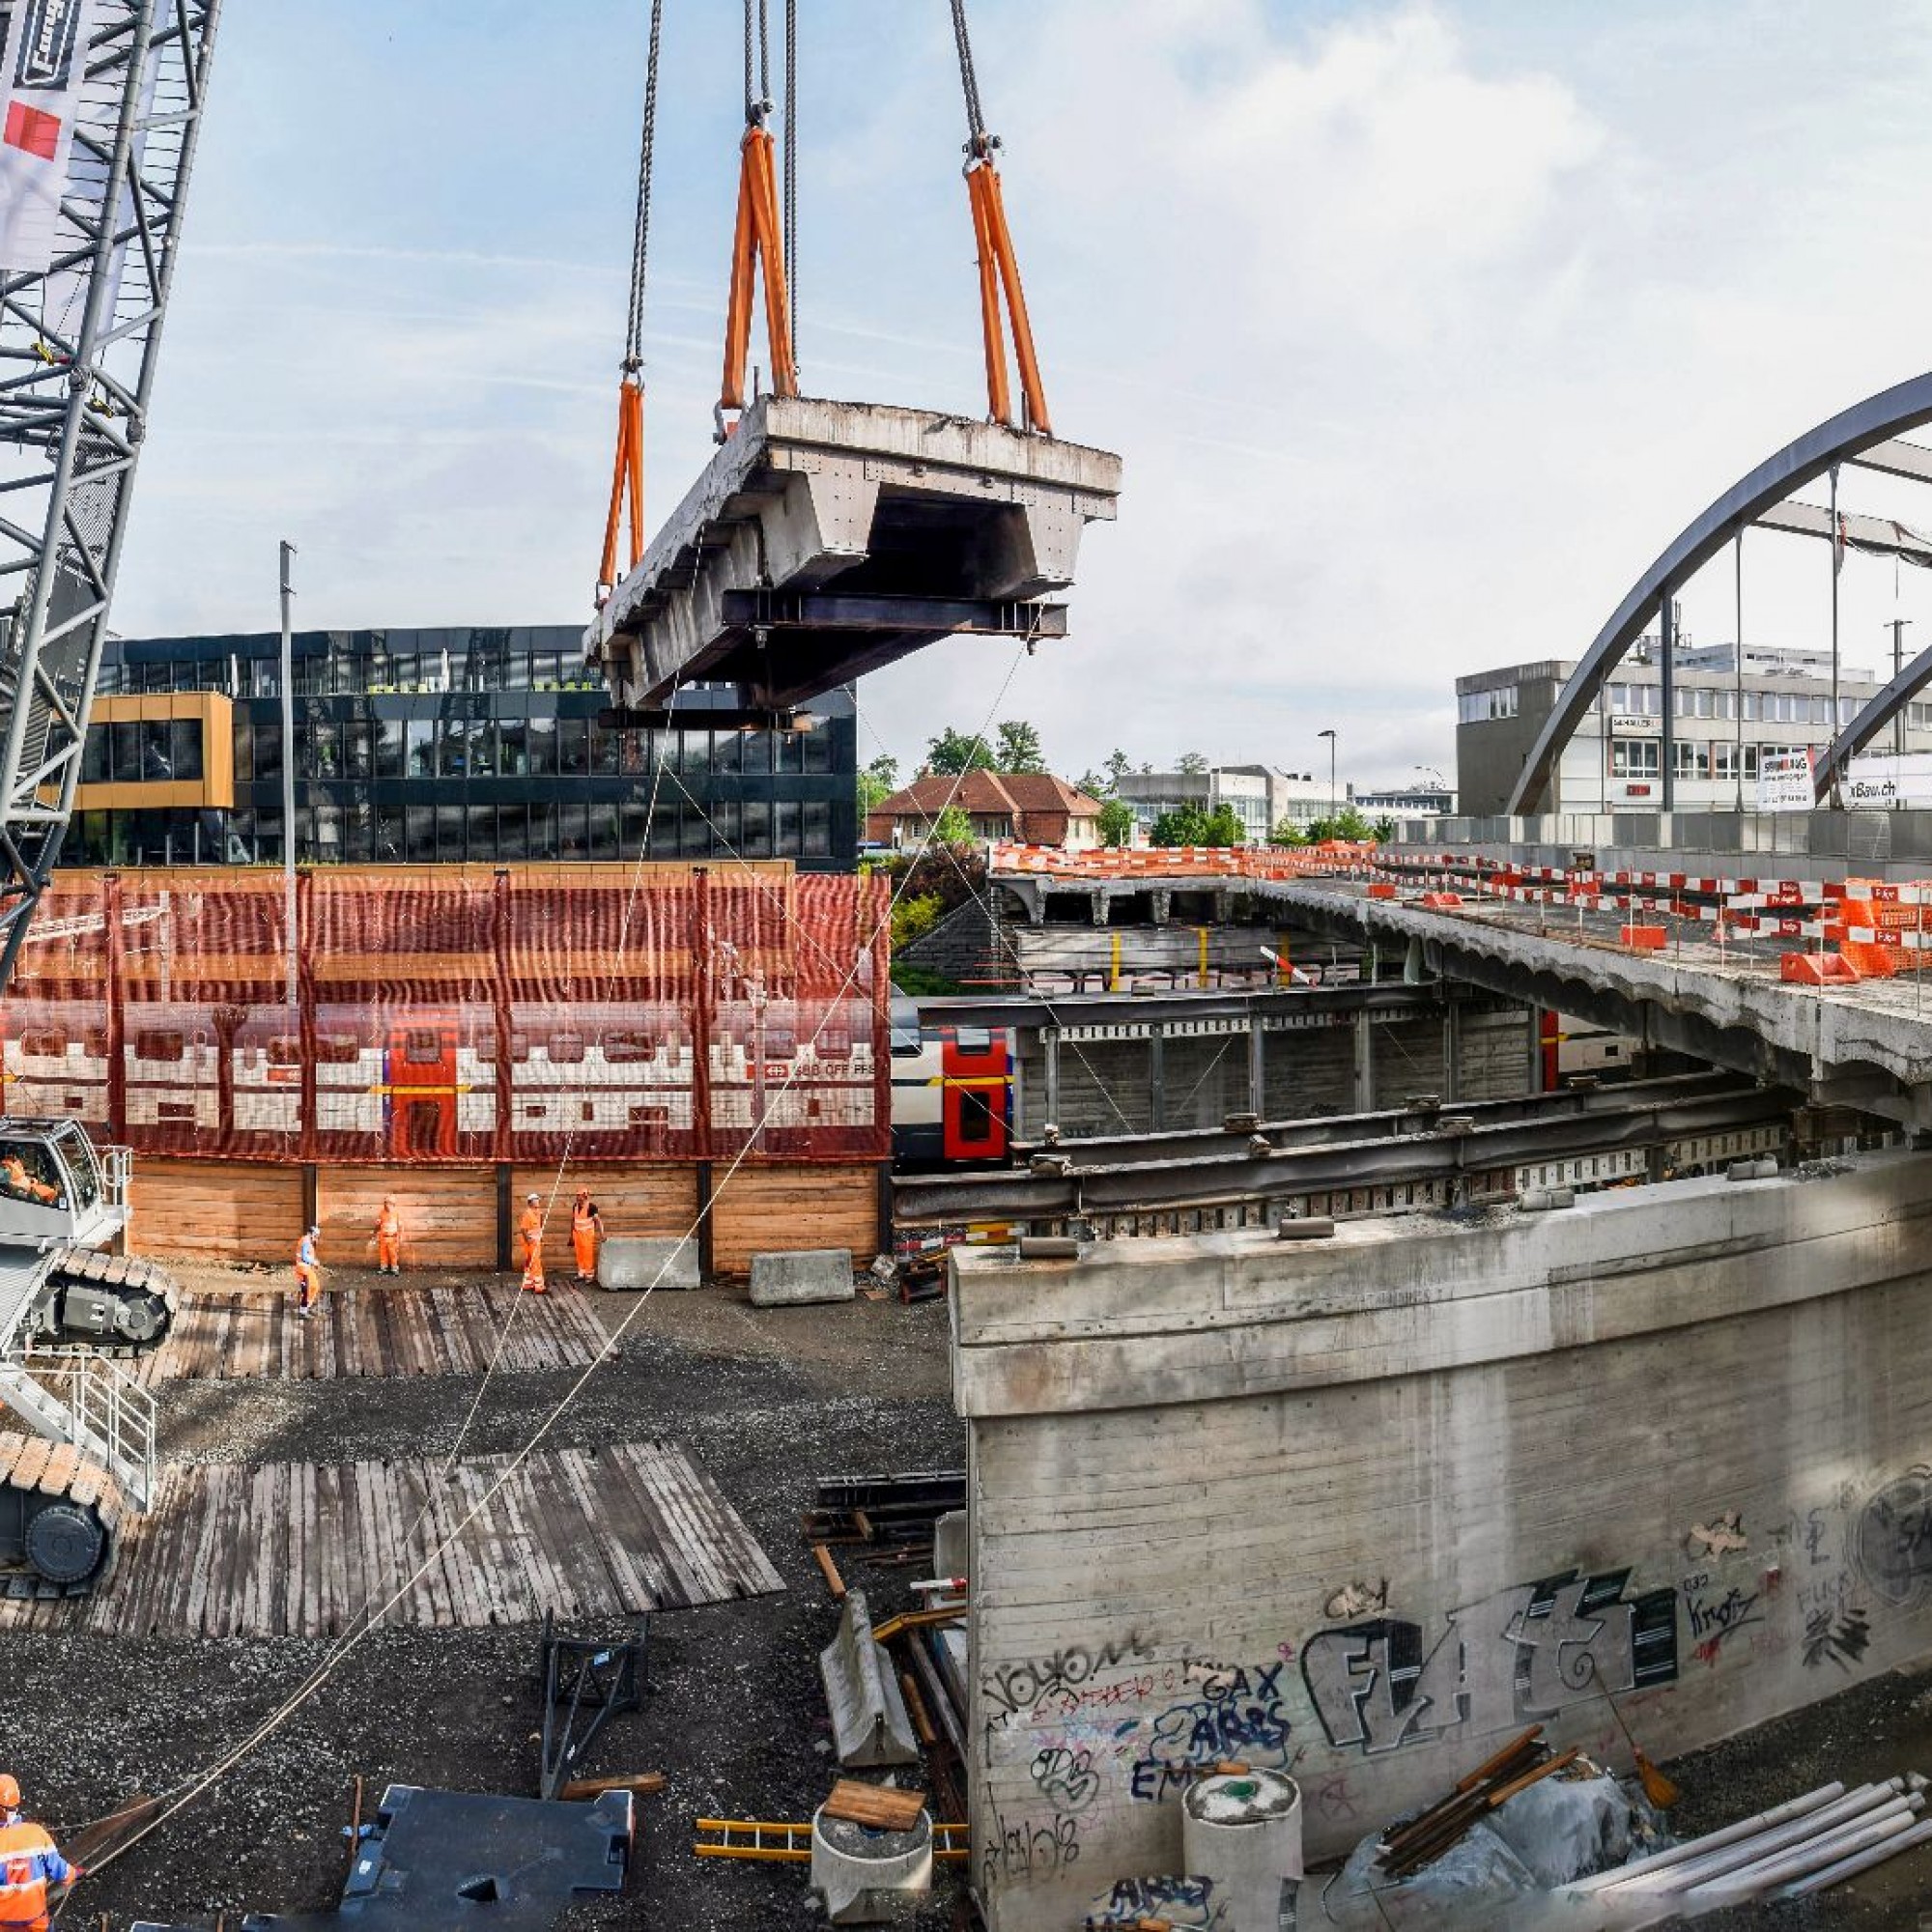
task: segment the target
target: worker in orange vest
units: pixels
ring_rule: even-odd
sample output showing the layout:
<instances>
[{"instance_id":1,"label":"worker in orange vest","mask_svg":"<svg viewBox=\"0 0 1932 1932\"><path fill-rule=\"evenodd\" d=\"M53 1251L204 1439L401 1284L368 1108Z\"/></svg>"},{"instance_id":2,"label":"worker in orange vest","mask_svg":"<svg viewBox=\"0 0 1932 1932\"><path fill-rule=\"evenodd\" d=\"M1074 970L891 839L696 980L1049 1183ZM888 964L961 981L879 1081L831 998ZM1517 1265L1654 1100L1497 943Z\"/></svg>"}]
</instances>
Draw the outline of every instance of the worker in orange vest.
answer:
<instances>
[{"instance_id":1,"label":"worker in orange vest","mask_svg":"<svg viewBox=\"0 0 1932 1932\"><path fill-rule=\"evenodd\" d=\"M0 1927L14 1932L48 1932L50 1921L47 1897L48 1888L71 1884L83 1876L82 1868L64 1860L44 1828L21 1816L21 1789L13 1775L0 1773Z\"/></svg>"},{"instance_id":2,"label":"worker in orange vest","mask_svg":"<svg viewBox=\"0 0 1932 1932\"><path fill-rule=\"evenodd\" d=\"M318 1294L322 1270L317 1245L320 1232L319 1225L310 1224L298 1245L295 1269L298 1292L298 1313L305 1319L309 1317Z\"/></svg>"},{"instance_id":3,"label":"worker in orange vest","mask_svg":"<svg viewBox=\"0 0 1932 1932\"><path fill-rule=\"evenodd\" d=\"M544 1220L538 1194L532 1192L526 1195L526 1203L519 1224L525 1249L525 1264L521 1289L543 1295L548 1291L543 1268L542 1246Z\"/></svg>"},{"instance_id":4,"label":"worker in orange vest","mask_svg":"<svg viewBox=\"0 0 1932 1932\"><path fill-rule=\"evenodd\" d=\"M18 1151L9 1151L0 1162L0 1184L16 1197L33 1199L44 1203L51 1203L57 1198L55 1189L29 1174Z\"/></svg>"},{"instance_id":5,"label":"worker in orange vest","mask_svg":"<svg viewBox=\"0 0 1932 1932\"><path fill-rule=\"evenodd\" d=\"M586 1187L577 1189L573 1210L572 1236L576 1270L575 1279L578 1286L595 1285L598 1252L604 1231L601 1216Z\"/></svg>"},{"instance_id":6,"label":"worker in orange vest","mask_svg":"<svg viewBox=\"0 0 1932 1932\"><path fill-rule=\"evenodd\" d=\"M394 1199L385 1197L375 1225L374 1233L379 1273L399 1276L403 1228Z\"/></svg>"}]
</instances>

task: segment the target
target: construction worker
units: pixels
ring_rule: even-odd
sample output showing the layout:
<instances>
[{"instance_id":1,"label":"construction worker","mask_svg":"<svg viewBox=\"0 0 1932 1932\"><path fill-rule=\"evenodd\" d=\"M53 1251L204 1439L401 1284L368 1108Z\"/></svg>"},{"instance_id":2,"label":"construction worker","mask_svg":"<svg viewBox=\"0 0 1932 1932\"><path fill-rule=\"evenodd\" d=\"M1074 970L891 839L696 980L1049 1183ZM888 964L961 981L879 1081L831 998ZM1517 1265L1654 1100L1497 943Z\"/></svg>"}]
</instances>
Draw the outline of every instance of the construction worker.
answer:
<instances>
[{"instance_id":1,"label":"construction worker","mask_svg":"<svg viewBox=\"0 0 1932 1932\"><path fill-rule=\"evenodd\" d=\"M581 1187L576 1191L572 1221L572 1238L576 1269L575 1280L578 1286L595 1285L598 1252L604 1232L601 1216L586 1187Z\"/></svg>"},{"instance_id":2,"label":"construction worker","mask_svg":"<svg viewBox=\"0 0 1932 1932\"><path fill-rule=\"evenodd\" d=\"M526 1195L526 1206L518 1223L525 1249L525 1266L521 1285L522 1289L540 1295L548 1292L544 1274L542 1252L544 1220L538 1193L532 1192Z\"/></svg>"},{"instance_id":3,"label":"construction worker","mask_svg":"<svg viewBox=\"0 0 1932 1932\"><path fill-rule=\"evenodd\" d=\"M0 1927L10 1932L49 1932L48 1888L71 1884L83 1875L82 1868L63 1859L45 1829L22 1816L20 1785L11 1774L0 1774Z\"/></svg>"},{"instance_id":4,"label":"construction worker","mask_svg":"<svg viewBox=\"0 0 1932 1932\"><path fill-rule=\"evenodd\" d=\"M385 1197L374 1227L374 1237L379 1273L399 1276L403 1231L399 1213L393 1198Z\"/></svg>"},{"instance_id":5,"label":"construction worker","mask_svg":"<svg viewBox=\"0 0 1932 1932\"><path fill-rule=\"evenodd\" d=\"M322 1268L317 1248L320 1231L319 1225L310 1225L298 1245L295 1270L298 1292L298 1312L304 1320L310 1316L319 1291Z\"/></svg>"},{"instance_id":6,"label":"construction worker","mask_svg":"<svg viewBox=\"0 0 1932 1932\"><path fill-rule=\"evenodd\" d=\"M0 1160L0 1184L17 1198L30 1199L51 1204L56 1198L56 1190L29 1173L17 1150L10 1150Z\"/></svg>"}]
</instances>

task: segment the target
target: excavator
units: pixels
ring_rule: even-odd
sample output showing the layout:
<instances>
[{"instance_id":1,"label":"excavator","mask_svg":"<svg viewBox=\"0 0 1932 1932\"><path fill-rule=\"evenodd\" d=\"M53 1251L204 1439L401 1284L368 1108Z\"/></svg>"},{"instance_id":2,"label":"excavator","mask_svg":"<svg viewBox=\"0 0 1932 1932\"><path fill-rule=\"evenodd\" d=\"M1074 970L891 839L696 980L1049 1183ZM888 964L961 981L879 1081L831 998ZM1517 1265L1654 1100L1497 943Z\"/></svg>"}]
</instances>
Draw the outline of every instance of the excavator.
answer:
<instances>
[{"instance_id":1,"label":"excavator","mask_svg":"<svg viewBox=\"0 0 1932 1932\"><path fill-rule=\"evenodd\" d=\"M13 0L0 51L0 575L15 594L0 611L0 996L11 982L34 913L50 882L71 814L138 459L143 445L221 0ZM161 1267L128 1254L129 1150L95 1146L79 1121L0 1116L0 1409L27 1434L0 1431L0 1599L86 1595L109 1570L122 1519L150 1505L156 1474L155 1403L122 1362L162 1342L176 1307L175 1285Z\"/></svg>"}]
</instances>

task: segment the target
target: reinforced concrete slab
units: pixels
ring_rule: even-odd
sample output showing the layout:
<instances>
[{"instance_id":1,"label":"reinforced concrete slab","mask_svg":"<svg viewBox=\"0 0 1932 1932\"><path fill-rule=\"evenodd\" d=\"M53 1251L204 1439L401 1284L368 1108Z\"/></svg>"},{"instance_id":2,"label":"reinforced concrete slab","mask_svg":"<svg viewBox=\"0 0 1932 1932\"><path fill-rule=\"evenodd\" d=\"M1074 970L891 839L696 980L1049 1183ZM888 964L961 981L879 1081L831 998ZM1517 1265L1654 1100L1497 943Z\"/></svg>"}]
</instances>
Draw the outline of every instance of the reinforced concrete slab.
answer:
<instances>
[{"instance_id":1,"label":"reinforced concrete slab","mask_svg":"<svg viewBox=\"0 0 1932 1932\"><path fill-rule=\"evenodd\" d=\"M1016 639L1065 635L1065 608L1040 601L1071 583L1084 526L1116 517L1122 461L1109 452L937 412L875 405L765 396L753 404L585 634L586 655L601 666L619 710L661 711L679 685L700 679L737 682L749 708L779 712L950 635Z\"/></svg>"},{"instance_id":2,"label":"reinforced concrete slab","mask_svg":"<svg viewBox=\"0 0 1932 1932\"><path fill-rule=\"evenodd\" d=\"M855 1299L852 1254L846 1249L824 1249L755 1254L752 1259L750 1273L750 1299L754 1306L767 1307L847 1301Z\"/></svg>"},{"instance_id":3,"label":"reinforced concrete slab","mask_svg":"<svg viewBox=\"0 0 1932 1932\"><path fill-rule=\"evenodd\" d=\"M669 1290L694 1290L701 1286L697 1243L693 1236L663 1237L610 1236L601 1244L598 1260L598 1281L608 1291L639 1292L660 1288Z\"/></svg>"}]
</instances>

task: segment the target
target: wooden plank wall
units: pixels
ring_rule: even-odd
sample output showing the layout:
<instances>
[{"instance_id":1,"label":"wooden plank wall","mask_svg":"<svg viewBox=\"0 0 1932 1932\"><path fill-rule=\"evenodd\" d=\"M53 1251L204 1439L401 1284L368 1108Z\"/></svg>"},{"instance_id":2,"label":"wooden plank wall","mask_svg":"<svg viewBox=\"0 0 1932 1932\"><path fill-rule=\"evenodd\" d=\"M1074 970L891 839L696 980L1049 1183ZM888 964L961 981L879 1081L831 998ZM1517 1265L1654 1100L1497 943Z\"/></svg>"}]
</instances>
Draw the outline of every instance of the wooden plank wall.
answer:
<instances>
[{"instance_id":1,"label":"wooden plank wall","mask_svg":"<svg viewBox=\"0 0 1932 1932\"><path fill-rule=\"evenodd\" d=\"M249 1261L290 1264L303 1227L301 1166L142 1157L135 1162L133 1245L136 1252L201 1262ZM374 1266L369 1238L384 1196L392 1194L405 1220L408 1266L494 1269L497 1253L495 1166L334 1166L323 1163L316 1179L324 1262L334 1267ZM713 1265L720 1275L744 1276L754 1253L786 1248L846 1247L863 1267L885 1244L878 1219L877 1168L869 1163L823 1164L747 1162L724 1186L713 1215ZM563 1267L569 1253L569 1211L576 1185L587 1181L611 1235L668 1236L684 1233L697 1215L697 1170L693 1163L573 1167L564 1176L545 1245L552 1267ZM518 1166L512 1171L512 1221L528 1190L550 1202L555 1166Z\"/></svg>"},{"instance_id":2,"label":"wooden plank wall","mask_svg":"<svg viewBox=\"0 0 1932 1932\"><path fill-rule=\"evenodd\" d=\"M384 1198L393 1196L405 1229L405 1264L410 1266L494 1268L497 1256L496 1229L497 1198L495 1167L322 1166L318 1170L318 1210L323 1233L321 1251L326 1264L354 1267L374 1264L373 1231Z\"/></svg>"},{"instance_id":3,"label":"wooden plank wall","mask_svg":"<svg viewBox=\"0 0 1932 1932\"><path fill-rule=\"evenodd\" d=\"M302 1171L299 1166L142 1157L135 1162L131 1191L132 1221L130 1244L135 1252L197 1261L292 1262L302 1232Z\"/></svg>"},{"instance_id":4,"label":"wooden plank wall","mask_svg":"<svg viewBox=\"0 0 1932 1932\"><path fill-rule=\"evenodd\" d=\"M870 1164L805 1166L745 1163L726 1182L723 1166L717 1170L718 1194L712 1223L713 1267L720 1275L746 1276L753 1254L786 1249L849 1248L858 1266L866 1266L886 1243L878 1222L878 1169Z\"/></svg>"},{"instance_id":5,"label":"wooden plank wall","mask_svg":"<svg viewBox=\"0 0 1932 1932\"><path fill-rule=\"evenodd\" d=\"M688 1231L697 1212L696 1166L693 1163L660 1163L652 1165L570 1167L559 1181L556 1166L517 1166L513 1171L513 1205L519 1214L526 1193L535 1190L553 1216L546 1230L546 1248L568 1254L571 1210L577 1186L588 1186L610 1236L678 1236Z\"/></svg>"}]
</instances>

